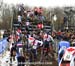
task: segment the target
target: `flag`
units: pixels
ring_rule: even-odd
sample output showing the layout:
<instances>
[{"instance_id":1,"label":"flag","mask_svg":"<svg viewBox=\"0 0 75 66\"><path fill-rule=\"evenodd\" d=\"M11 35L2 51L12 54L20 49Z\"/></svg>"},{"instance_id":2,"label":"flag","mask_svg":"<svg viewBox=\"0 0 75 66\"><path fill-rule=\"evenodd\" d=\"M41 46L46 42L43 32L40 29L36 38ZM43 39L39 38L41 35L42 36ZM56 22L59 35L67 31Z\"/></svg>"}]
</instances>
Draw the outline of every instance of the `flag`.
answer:
<instances>
[{"instance_id":1,"label":"flag","mask_svg":"<svg viewBox=\"0 0 75 66\"><path fill-rule=\"evenodd\" d=\"M64 17L64 20L63 20L65 24L67 21L67 17Z\"/></svg>"}]
</instances>

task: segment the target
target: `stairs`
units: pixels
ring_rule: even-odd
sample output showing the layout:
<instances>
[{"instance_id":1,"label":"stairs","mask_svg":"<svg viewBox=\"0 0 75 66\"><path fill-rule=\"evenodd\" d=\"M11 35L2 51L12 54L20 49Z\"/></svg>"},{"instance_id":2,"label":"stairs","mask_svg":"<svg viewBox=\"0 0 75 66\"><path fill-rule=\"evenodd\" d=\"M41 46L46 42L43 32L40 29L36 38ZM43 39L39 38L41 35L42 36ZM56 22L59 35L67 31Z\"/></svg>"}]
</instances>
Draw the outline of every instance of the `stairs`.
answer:
<instances>
[{"instance_id":1,"label":"stairs","mask_svg":"<svg viewBox=\"0 0 75 66\"><path fill-rule=\"evenodd\" d=\"M43 30L50 33L51 35L52 31L52 26L50 22L46 21L43 22L44 27ZM13 26L12 24L14 31L15 29L20 27L23 32L26 28L26 25L22 25L18 22L13 22ZM37 25L39 21L35 21L37 22L30 22L31 25L29 25L29 29L30 33L34 28L36 32L37 30Z\"/></svg>"}]
</instances>

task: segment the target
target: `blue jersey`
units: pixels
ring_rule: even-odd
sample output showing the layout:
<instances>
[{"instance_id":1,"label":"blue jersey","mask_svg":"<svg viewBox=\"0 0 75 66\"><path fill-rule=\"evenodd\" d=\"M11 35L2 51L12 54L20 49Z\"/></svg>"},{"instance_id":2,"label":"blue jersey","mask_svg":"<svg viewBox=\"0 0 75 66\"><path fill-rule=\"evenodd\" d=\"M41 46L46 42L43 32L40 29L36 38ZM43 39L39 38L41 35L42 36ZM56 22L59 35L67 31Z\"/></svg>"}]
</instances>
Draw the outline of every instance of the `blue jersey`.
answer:
<instances>
[{"instance_id":1,"label":"blue jersey","mask_svg":"<svg viewBox=\"0 0 75 66\"><path fill-rule=\"evenodd\" d=\"M58 45L58 63L59 63L61 59L60 58L60 54L64 54L64 48L66 48L70 47L70 43L67 41L60 41Z\"/></svg>"}]
</instances>

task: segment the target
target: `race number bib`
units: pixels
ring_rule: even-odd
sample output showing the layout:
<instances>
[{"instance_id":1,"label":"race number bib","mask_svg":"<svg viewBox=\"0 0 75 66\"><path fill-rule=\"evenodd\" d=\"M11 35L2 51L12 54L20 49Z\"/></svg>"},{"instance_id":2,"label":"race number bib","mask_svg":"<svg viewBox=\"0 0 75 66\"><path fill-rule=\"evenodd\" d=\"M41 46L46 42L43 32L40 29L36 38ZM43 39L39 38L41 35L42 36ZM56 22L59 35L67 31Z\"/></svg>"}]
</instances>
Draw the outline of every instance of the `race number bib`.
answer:
<instances>
[{"instance_id":1,"label":"race number bib","mask_svg":"<svg viewBox=\"0 0 75 66\"><path fill-rule=\"evenodd\" d=\"M65 52L64 57L63 55L64 60L71 61L74 56L75 51L75 47L70 47L66 49Z\"/></svg>"},{"instance_id":2,"label":"race number bib","mask_svg":"<svg viewBox=\"0 0 75 66\"><path fill-rule=\"evenodd\" d=\"M66 51L63 57L64 59L64 61L70 61L72 57L72 54L67 51Z\"/></svg>"},{"instance_id":3,"label":"race number bib","mask_svg":"<svg viewBox=\"0 0 75 66\"><path fill-rule=\"evenodd\" d=\"M69 53L66 57L68 60L70 58L70 54Z\"/></svg>"}]
</instances>

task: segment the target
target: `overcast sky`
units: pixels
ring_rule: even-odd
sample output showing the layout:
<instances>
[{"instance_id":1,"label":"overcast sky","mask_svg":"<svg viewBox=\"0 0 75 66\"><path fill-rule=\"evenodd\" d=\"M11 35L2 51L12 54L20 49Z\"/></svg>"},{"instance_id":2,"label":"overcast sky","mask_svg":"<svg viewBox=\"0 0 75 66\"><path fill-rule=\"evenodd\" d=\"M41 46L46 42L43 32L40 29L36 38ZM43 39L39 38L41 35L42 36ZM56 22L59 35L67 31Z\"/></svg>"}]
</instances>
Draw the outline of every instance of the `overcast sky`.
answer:
<instances>
[{"instance_id":1,"label":"overcast sky","mask_svg":"<svg viewBox=\"0 0 75 66\"><path fill-rule=\"evenodd\" d=\"M60 6L58 7L67 6L75 6L75 0L2 0L6 3L11 4L11 3L16 4L22 3L29 6L38 6L49 7L53 7Z\"/></svg>"}]
</instances>

